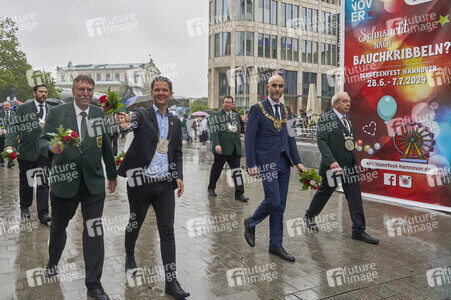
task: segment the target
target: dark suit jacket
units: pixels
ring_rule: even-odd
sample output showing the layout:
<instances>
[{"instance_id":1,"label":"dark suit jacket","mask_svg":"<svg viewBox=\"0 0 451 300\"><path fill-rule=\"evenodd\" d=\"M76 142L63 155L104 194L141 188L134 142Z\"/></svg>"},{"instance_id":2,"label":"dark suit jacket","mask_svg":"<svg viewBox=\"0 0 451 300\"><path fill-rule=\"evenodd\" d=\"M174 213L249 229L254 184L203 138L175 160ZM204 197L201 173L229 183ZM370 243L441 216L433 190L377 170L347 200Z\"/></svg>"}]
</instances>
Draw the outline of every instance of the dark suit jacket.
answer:
<instances>
[{"instance_id":1,"label":"dark suit jacket","mask_svg":"<svg viewBox=\"0 0 451 300\"><path fill-rule=\"evenodd\" d=\"M17 151L19 152L18 159L29 161L38 161L39 154L36 150L36 143L41 133L41 126L40 126L37 114L37 109L34 101L30 101L18 106L16 109L14 116L11 120L5 140L5 147L9 146L14 147L17 137L19 137ZM45 104L47 115L46 113L46 118L48 118L50 110L50 105Z\"/></svg>"},{"instance_id":2,"label":"dark suit jacket","mask_svg":"<svg viewBox=\"0 0 451 300\"><path fill-rule=\"evenodd\" d=\"M265 116L261 110L258 103L253 105L250 109L246 128L245 139L246 163L247 167L261 166L273 163L277 164L280 158L281 146L282 145L292 165L295 165L302 162L301 161L297 148L295 138L288 135L287 124L283 124L280 131L276 130L272 121ZM264 108L270 115L274 116L269 100L266 99L262 101ZM281 119L285 119L285 111L283 107L280 107ZM288 119L292 118L290 107L287 107L288 115Z\"/></svg>"},{"instance_id":3,"label":"dark suit jacket","mask_svg":"<svg viewBox=\"0 0 451 300\"><path fill-rule=\"evenodd\" d=\"M102 157L104 162L108 179L113 179L117 177L115 163L110 139L106 129L99 133L87 130L85 139L82 143L80 149L67 146L60 155L56 155L48 150L49 143L52 138L48 133L57 132L57 129L61 124L65 130L70 129L77 132L79 135L74 103L70 102L53 108L48 115L47 120L37 144L39 153L52 159L52 170L57 170L54 174L50 173L51 179L50 186L52 191L57 197L64 198L72 198L78 193L81 177L82 175L87 188L92 195L100 194L105 192L105 179L104 170L102 164ZM104 114L101 108L94 105L90 105L88 119L88 127L90 125L89 121L95 119L104 121ZM64 180L63 176L75 171L77 175L75 179L71 174L72 181Z\"/></svg>"},{"instance_id":4,"label":"dark suit jacket","mask_svg":"<svg viewBox=\"0 0 451 300\"><path fill-rule=\"evenodd\" d=\"M317 144L322 156L320 164L319 174L326 179L326 173L330 168L331 163L338 162L341 168L347 167L352 168L357 162L355 154L355 150L351 151L346 150L345 145L345 140L343 135L346 131L345 127L333 110L323 113L318 120L317 131ZM355 144L355 134L352 125L351 119L348 115L348 122L350 125L351 132L353 135Z\"/></svg>"},{"instance_id":5,"label":"dark suit jacket","mask_svg":"<svg viewBox=\"0 0 451 300\"><path fill-rule=\"evenodd\" d=\"M0 129L0 138L3 138L3 140L6 136L6 134L2 134L1 130L8 130L10 123L14 118L14 111L10 110L10 116L9 120L7 119L6 118L6 112L2 110L1 112L0 110L0 126L4 128L2 129ZM0 149L2 152L3 150L4 149Z\"/></svg>"},{"instance_id":6,"label":"dark suit jacket","mask_svg":"<svg viewBox=\"0 0 451 300\"><path fill-rule=\"evenodd\" d=\"M127 177L127 171L134 169L147 169L151 162L155 153L158 142L158 124L153 106L145 108L139 108L135 110L131 120L131 124L135 124L134 133L134 138L118 170L118 176ZM169 124L168 137L169 141L168 152L169 171L173 177L174 189L177 185L175 178L183 180L182 145L181 123L178 117L171 115L168 120Z\"/></svg>"},{"instance_id":7,"label":"dark suit jacket","mask_svg":"<svg viewBox=\"0 0 451 300\"><path fill-rule=\"evenodd\" d=\"M214 113L210 119L210 130L212 145L212 149L213 153L216 153L215 148L218 145L220 145L222 149L222 155L231 155L236 148L236 153L240 156L242 155L241 142L241 131L240 116L238 112L232 111L231 112L235 120L235 125L237 126L237 130L234 132L228 131L228 125L229 121L225 110L222 109Z\"/></svg>"}]
</instances>

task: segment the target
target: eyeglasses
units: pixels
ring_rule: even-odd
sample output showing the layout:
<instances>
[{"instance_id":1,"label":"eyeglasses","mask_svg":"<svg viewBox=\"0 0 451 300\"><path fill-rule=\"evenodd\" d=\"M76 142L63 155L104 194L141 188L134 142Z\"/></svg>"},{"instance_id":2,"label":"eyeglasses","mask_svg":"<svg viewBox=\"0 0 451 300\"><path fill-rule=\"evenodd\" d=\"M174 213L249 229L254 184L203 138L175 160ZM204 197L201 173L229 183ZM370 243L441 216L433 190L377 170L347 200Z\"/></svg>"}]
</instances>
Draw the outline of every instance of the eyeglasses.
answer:
<instances>
[{"instance_id":1,"label":"eyeglasses","mask_svg":"<svg viewBox=\"0 0 451 300\"><path fill-rule=\"evenodd\" d=\"M79 87L75 89L80 92L84 92L85 90L90 93L93 92L94 89L92 88L87 88Z\"/></svg>"}]
</instances>

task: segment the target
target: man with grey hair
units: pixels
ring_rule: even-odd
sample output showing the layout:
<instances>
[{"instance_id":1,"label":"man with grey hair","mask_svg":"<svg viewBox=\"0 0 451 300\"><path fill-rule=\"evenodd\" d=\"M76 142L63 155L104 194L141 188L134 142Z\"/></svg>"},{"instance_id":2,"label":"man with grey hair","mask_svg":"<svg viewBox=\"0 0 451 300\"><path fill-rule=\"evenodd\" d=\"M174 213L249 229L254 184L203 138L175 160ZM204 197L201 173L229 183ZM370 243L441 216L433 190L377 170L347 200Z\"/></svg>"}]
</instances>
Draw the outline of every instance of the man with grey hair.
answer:
<instances>
[{"instance_id":1,"label":"man with grey hair","mask_svg":"<svg viewBox=\"0 0 451 300\"><path fill-rule=\"evenodd\" d=\"M351 99L347 92L340 92L333 95L332 102L333 109L321 115L318 121L317 140L318 147L322 156L320 166L320 174L323 179L321 184L317 190L304 217L305 222L311 230L318 231L318 227L315 222L315 218L322 210L336 188L337 180L330 180L336 184L329 185L329 179L340 177L344 191L347 200L352 222L352 239L359 240L371 244L379 244L378 240L368 235L365 231L366 227L361 195L360 184L358 180L358 171L357 160L355 154L355 133L353 128L351 119L348 114L351 106Z\"/></svg>"}]
</instances>

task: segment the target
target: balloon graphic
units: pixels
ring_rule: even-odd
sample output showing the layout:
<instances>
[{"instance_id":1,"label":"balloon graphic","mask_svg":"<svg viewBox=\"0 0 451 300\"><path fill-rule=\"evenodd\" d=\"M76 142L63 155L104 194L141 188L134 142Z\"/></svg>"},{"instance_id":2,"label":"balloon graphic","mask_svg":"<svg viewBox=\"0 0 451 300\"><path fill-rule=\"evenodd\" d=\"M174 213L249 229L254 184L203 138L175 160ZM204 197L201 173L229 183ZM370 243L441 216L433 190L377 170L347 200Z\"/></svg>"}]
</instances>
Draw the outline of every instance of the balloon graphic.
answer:
<instances>
[{"instance_id":1,"label":"balloon graphic","mask_svg":"<svg viewBox=\"0 0 451 300\"><path fill-rule=\"evenodd\" d=\"M386 122L383 123L387 124L390 119L396 114L397 110L397 104L394 98L390 96L386 95L381 98L378 103L377 107L377 111L380 117Z\"/></svg>"}]
</instances>

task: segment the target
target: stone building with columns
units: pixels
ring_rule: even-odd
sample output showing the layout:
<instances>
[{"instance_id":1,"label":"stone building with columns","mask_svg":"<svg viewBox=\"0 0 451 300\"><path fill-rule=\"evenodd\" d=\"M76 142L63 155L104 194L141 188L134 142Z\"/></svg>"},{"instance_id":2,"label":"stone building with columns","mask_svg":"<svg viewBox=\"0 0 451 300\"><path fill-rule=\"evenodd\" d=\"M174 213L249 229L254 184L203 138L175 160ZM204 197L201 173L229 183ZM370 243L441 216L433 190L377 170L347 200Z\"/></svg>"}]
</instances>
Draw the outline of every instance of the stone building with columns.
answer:
<instances>
[{"instance_id":1,"label":"stone building with columns","mask_svg":"<svg viewBox=\"0 0 451 300\"><path fill-rule=\"evenodd\" d=\"M270 75L279 74L284 77L286 86L283 101L294 112L306 107L309 84L315 82L318 96L321 100L323 109L330 107L330 99L334 92L334 77L329 74L339 65L339 22L341 7L340 0L209 0L209 27L208 96L209 106L213 108L221 107L224 95L232 95L236 100L237 107L248 108L267 96L266 85Z\"/></svg>"},{"instance_id":2,"label":"stone building with columns","mask_svg":"<svg viewBox=\"0 0 451 300\"><path fill-rule=\"evenodd\" d=\"M95 92L104 93L111 87L111 91L119 92L122 85L127 85L133 88L137 94L150 94L150 86L152 79L160 74L159 70L154 64L152 59L147 63L136 63L114 64L85 64L73 65L71 61L64 67L57 67L57 74L56 87L71 88L73 80L78 74L85 74L93 78L95 82Z\"/></svg>"}]
</instances>

